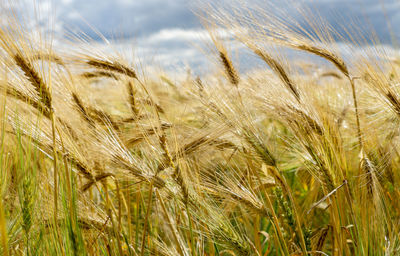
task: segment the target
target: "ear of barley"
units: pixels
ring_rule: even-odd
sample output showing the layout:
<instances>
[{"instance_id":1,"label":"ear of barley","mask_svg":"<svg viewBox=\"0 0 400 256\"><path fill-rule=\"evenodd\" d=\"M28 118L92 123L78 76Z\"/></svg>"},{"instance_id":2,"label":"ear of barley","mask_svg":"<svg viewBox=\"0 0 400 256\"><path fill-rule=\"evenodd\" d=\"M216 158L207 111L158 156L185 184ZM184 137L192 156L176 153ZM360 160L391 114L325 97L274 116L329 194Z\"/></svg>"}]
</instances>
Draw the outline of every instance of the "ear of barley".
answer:
<instances>
[{"instance_id":1,"label":"ear of barley","mask_svg":"<svg viewBox=\"0 0 400 256\"><path fill-rule=\"evenodd\" d=\"M92 127L95 125L93 120L90 116L87 110L79 96L74 92L72 93L72 97L76 107L81 115L82 115L83 119Z\"/></svg>"},{"instance_id":2,"label":"ear of barley","mask_svg":"<svg viewBox=\"0 0 400 256\"><path fill-rule=\"evenodd\" d=\"M375 189L375 170L373 163L370 161L368 157L364 157L361 162L361 168L363 171L364 176L365 174L366 180L366 185L368 198L371 200L376 192Z\"/></svg>"},{"instance_id":3,"label":"ear of barley","mask_svg":"<svg viewBox=\"0 0 400 256\"><path fill-rule=\"evenodd\" d=\"M301 110L295 107L287 105L287 108L290 109L300 116L305 122L306 126L310 127L313 130L318 134L321 135L323 134L323 130L321 126L319 125L317 121L310 117L308 114Z\"/></svg>"},{"instance_id":4,"label":"ear of barley","mask_svg":"<svg viewBox=\"0 0 400 256\"><path fill-rule=\"evenodd\" d=\"M136 72L130 68L122 64L117 62L113 62L106 60L91 59L86 62L89 66L95 67L101 69L107 70L123 74L132 78L137 78Z\"/></svg>"},{"instance_id":5,"label":"ear of barley","mask_svg":"<svg viewBox=\"0 0 400 256\"><path fill-rule=\"evenodd\" d=\"M162 113L162 114L165 113L165 110L158 104L148 98L146 99L141 99L137 101L137 102L141 104L145 104L156 108L157 112Z\"/></svg>"},{"instance_id":6,"label":"ear of barley","mask_svg":"<svg viewBox=\"0 0 400 256\"><path fill-rule=\"evenodd\" d=\"M34 108L36 109L47 118L51 119L50 118L50 110L40 102L39 102L31 97L11 86L7 85L5 89L6 90L6 94L30 105Z\"/></svg>"},{"instance_id":7,"label":"ear of barley","mask_svg":"<svg viewBox=\"0 0 400 256\"><path fill-rule=\"evenodd\" d=\"M333 71L328 71L330 72L325 72L320 75L320 77L333 77L340 80L342 79L342 76L337 73Z\"/></svg>"},{"instance_id":8,"label":"ear of barley","mask_svg":"<svg viewBox=\"0 0 400 256\"><path fill-rule=\"evenodd\" d=\"M396 114L400 116L400 100L395 94L390 91L388 91L385 95L388 100L390 104L390 105Z\"/></svg>"},{"instance_id":9,"label":"ear of barley","mask_svg":"<svg viewBox=\"0 0 400 256\"><path fill-rule=\"evenodd\" d=\"M100 182L109 177L114 177L114 174L110 173L100 173L95 176L87 183L81 187L81 191L85 192L86 191L92 186L93 186L95 182Z\"/></svg>"},{"instance_id":10,"label":"ear of barley","mask_svg":"<svg viewBox=\"0 0 400 256\"><path fill-rule=\"evenodd\" d=\"M61 66L65 66L65 62L63 61L61 57L58 56L53 53L38 52L35 54L33 54L32 59L42 60L46 61L50 61L55 63Z\"/></svg>"},{"instance_id":11,"label":"ear of barley","mask_svg":"<svg viewBox=\"0 0 400 256\"><path fill-rule=\"evenodd\" d=\"M156 176L149 177L149 175L144 175L141 170L133 166L120 156L114 156L113 161L116 165L123 169L127 170L134 176L143 181L145 181L149 183L153 182L153 185L158 188L164 188L166 184L160 177Z\"/></svg>"},{"instance_id":12,"label":"ear of barley","mask_svg":"<svg viewBox=\"0 0 400 256\"><path fill-rule=\"evenodd\" d=\"M110 72L104 71L98 71L94 72L86 72L81 74L81 76L87 79L97 78L106 77L114 79L114 80L118 80L118 77L114 74Z\"/></svg>"},{"instance_id":13,"label":"ear of barley","mask_svg":"<svg viewBox=\"0 0 400 256\"><path fill-rule=\"evenodd\" d=\"M225 71L231 83L236 86L239 84L239 76L231 61L227 55L227 54L222 51L219 51L219 56L220 60L223 65L225 69Z\"/></svg>"},{"instance_id":14,"label":"ear of barley","mask_svg":"<svg viewBox=\"0 0 400 256\"><path fill-rule=\"evenodd\" d=\"M21 55L17 53L13 56L16 63L24 73L25 77L29 80L34 87L37 92L43 103L48 109L52 109L52 98L49 89L44 82L40 76L37 72L27 60Z\"/></svg>"},{"instance_id":15,"label":"ear of barley","mask_svg":"<svg viewBox=\"0 0 400 256\"><path fill-rule=\"evenodd\" d=\"M245 128L244 132L244 136L246 141L250 144L257 154L267 165L272 166L276 166L277 163L275 158L270 151L260 140L260 139L255 136L253 132Z\"/></svg>"},{"instance_id":16,"label":"ear of barley","mask_svg":"<svg viewBox=\"0 0 400 256\"><path fill-rule=\"evenodd\" d=\"M129 102L132 113L133 114L135 118L139 117L139 110L137 106L135 95L135 91L134 86L132 81L129 81L126 86L127 87L128 95Z\"/></svg>"},{"instance_id":17,"label":"ear of barley","mask_svg":"<svg viewBox=\"0 0 400 256\"><path fill-rule=\"evenodd\" d=\"M315 251L322 251L323 249L323 247L327 238L329 230L330 230L330 227L328 227L323 229L322 229L315 246Z\"/></svg>"},{"instance_id":18,"label":"ear of barley","mask_svg":"<svg viewBox=\"0 0 400 256\"><path fill-rule=\"evenodd\" d=\"M345 62L338 56L332 52L327 50L326 49L314 46L305 44L295 44L294 47L300 50L301 50L314 54L323 58L329 61L335 65L346 77L350 77L349 71L347 66Z\"/></svg>"},{"instance_id":19,"label":"ear of barley","mask_svg":"<svg viewBox=\"0 0 400 256\"><path fill-rule=\"evenodd\" d=\"M255 54L257 55L278 75L282 82L286 85L288 89L295 97L299 102L300 99L300 95L295 85L283 67L278 61L274 59L265 52L264 52L259 49L255 49Z\"/></svg>"},{"instance_id":20,"label":"ear of barley","mask_svg":"<svg viewBox=\"0 0 400 256\"><path fill-rule=\"evenodd\" d=\"M104 124L108 122L115 131L120 131L120 127L118 123L114 118L114 117L102 110L89 106L90 107L86 107L88 115L90 118L100 123L100 124Z\"/></svg>"}]
</instances>

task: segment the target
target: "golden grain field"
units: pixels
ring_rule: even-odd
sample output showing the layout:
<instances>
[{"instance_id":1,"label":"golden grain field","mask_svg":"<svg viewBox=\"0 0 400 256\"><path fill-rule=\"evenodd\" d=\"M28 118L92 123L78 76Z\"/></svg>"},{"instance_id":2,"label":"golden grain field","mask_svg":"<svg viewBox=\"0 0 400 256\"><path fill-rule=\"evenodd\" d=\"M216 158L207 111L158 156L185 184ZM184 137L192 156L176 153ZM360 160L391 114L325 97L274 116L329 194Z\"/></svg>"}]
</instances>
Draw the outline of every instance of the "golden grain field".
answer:
<instances>
[{"instance_id":1,"label":"golden grain field","mask_svg":"<svg viewBox=\"0 0 400 256\"><path fill-rule=\"evenodd\" d=\"M351 56L344 59L334 38L335 32L327 26L309 19L313 32L266 13L233 15L217 8L208 8L199 15L209 34L210 65L216 66L211 73L170 78L177 74L147 72L146 67L127 60L122 53L103 53L91 47L90 42L75 38L80 46L59 49L46 40L31 37L17 21L0 29L0 198L0 255L176 255L182 256L251 255L400 255L400 144L400 61L376 45L357 52L362 39L352 32L348 32L354 44L348 45ZM248 53L263 64L248 72L239 72L237 61L227 42L221 39L219 28L229 31L236 42L246 47ZM316 63L294 60L285 56L282 48L312 56Z\"/></svg>"}]
</instances>

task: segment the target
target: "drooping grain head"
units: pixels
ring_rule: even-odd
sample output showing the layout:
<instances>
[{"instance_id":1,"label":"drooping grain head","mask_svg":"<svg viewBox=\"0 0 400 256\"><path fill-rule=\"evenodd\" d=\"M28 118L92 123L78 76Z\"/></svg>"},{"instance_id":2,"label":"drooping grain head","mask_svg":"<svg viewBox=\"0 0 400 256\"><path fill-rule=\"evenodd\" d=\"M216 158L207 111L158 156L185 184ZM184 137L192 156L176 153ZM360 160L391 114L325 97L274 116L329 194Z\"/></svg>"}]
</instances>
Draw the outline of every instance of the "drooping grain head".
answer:
<instances>
[{"instance_id":1,"label":"drooping grain head","mask_svg":"<svg viewBox=\"0 0 400 256\"><path fill-rule=\"evenodd\" d=\"M238 86L239 82L239 76L230 59L224 51L219 51L219 57L221 62L224 67L226 73L229 79L229 80L233 85Z\"/></svg>"},{"instance_id":2,"label":"drooping grain head","mask_svg":"<svg viewBox=\"0 0 400 256\"><path fill-rule=\"evenodd\" d=\"M24 58L21 54L18 53L13 56L15 62L20 68L23 72L25 76L31 83L34 87L40 97L41 101L47 108L51 110L52 108L52 98L49 89L40 76L28 60Z\"/></svg>"}]
</instances>

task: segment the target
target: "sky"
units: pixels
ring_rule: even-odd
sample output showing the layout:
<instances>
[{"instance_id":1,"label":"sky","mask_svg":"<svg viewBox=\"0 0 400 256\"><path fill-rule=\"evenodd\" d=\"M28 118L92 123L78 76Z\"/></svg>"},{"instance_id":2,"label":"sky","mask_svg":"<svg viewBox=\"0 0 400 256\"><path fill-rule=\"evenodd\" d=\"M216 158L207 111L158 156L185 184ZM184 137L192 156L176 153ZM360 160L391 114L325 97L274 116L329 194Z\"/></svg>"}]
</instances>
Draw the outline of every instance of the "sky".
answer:
<instances>
[{"instance_id":1,"label":"sky","mask_svg":"<svg viewBox=\"0 0 400 256\"><path fill-rule=\"evenodd\" d=\"M22 4L18 6L22 13L33 10L32 6L36 5L40 11L42 25L48 25L49 19L57 36L64 37L67 31L80 31L97 41L101 42L100 34L110 40L124 39L120 46L134 48L144 58L149 55L154 64L169 68L180 67L187 65L194 66L203 66L206 60L196 45L205 37L205 32L195 14L198 6L207 2L198 0L45 0L19 0ZM294 0L290 1L274 0L207 0L216 3L223 4L229 8L239 2L246 6L258 6L266 11L274 11L267 7L266 2L272 2L277 8L285 11L287 15L296 18L296 10L297 6L310 8L336 27L347 26L350 20L355 21L366 30L371 27L375 30L381 41L386 44L392 44L390 29L400 41L400 0Z\"/></svg>"}]
</instances>

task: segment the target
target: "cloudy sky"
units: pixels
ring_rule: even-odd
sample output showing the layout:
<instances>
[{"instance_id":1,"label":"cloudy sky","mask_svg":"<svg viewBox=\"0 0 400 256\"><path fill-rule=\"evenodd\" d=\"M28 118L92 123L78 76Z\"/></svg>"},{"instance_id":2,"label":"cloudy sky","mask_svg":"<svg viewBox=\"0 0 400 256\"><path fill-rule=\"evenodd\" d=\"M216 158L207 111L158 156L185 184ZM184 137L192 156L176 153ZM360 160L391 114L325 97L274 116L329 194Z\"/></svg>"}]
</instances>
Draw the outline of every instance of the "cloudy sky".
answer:
<instances>
[{"instance_id":1,"label":"cloudy sky","mask_svg":"<svg viewBox=\"0 0 400 256\"><path fill-rule=\"evenodd\" d=\"M201 63L192 63L203 61L198 56L202 54L195 45L204 37L202 28L194 12L199 4L206 1L194 0L35 0L36 4L46 23L50 16L54 23L54 29L58 35L64 35L66 31L82 31L95 40L101 41L99 37L98 32L110 39L124 38L124 46L131 44L142 54L151 54L154 61L162 66L189 65L201 65ZM257 5L267 11L272 11L265 3L270 2L291 15L295 16L295 6L309 7L333 25L345 25L350 19L363 25L365 30L372 26L383 43L391 44L390 25L394 34L400 39L400 0L292 0L293 4L280 0L207 0L216 3L224 2L225 6L235 5L238 1L253 7ZM22 0L22 8L30 10L34 0Z\"/></svg>"}]
</instances>

